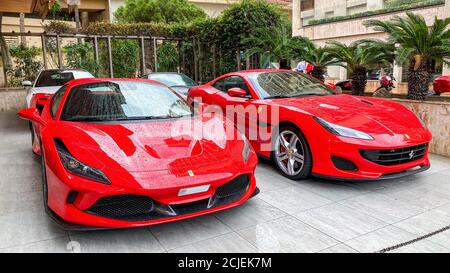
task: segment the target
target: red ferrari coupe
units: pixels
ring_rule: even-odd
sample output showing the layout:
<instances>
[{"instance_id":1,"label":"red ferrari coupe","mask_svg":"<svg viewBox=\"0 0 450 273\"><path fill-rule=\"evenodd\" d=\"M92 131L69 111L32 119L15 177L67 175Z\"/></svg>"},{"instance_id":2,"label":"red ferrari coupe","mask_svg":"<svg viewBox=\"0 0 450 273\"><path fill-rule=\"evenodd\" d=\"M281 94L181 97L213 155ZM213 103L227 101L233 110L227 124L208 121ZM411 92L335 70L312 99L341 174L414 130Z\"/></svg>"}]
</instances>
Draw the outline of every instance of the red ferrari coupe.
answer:
<instances>
[{"instance_id":1,"label":"red ferrari coupe","mask_svg":"<svg viewBox=\"0 0 450 273\"><path fill-rule=\"evenodd\" d=\"M194 134L193 123L202 128L218 128L226 126L226 121L215 116L206 116L195 112L178 94L167 87L151 80L101 79L81 79L71 81L63 86L47 101L43 98L36 103L43 105L40 112L36 107L20 110L19 116L34 123L34 152L41 155L45 206L50 215L69 229L108 228L137 227L178 220L230 208L241 204L257 192L254 174L257 158L248 141L231 126L236 134L234 138L208 134ZM181 132L173 128L184 128Z\"/></svg>"},{"instance_id":2,"label":"red ferrari coupe","mask_svg":"<svg viewBox=\"0 0 450 273\"><path fill-rule=\"evenodd\" d=\"M416 115L400 104L390 100L336 94L322 83L308 76L286 70L250 70L226 74L204 85L192 88L188 94L188 104L200 100L204 103L219 105L229 118L233 118L238 130L244 130L257 154L263 157L271 158L281 173L291 179L304 179L310 174L320 177L342 180L362 180L394 178L423 171L429 168L428 151L428 144L431 139L430 132ZM238 121L245 121L244 125Z\"/></svg>"}]
</instances>

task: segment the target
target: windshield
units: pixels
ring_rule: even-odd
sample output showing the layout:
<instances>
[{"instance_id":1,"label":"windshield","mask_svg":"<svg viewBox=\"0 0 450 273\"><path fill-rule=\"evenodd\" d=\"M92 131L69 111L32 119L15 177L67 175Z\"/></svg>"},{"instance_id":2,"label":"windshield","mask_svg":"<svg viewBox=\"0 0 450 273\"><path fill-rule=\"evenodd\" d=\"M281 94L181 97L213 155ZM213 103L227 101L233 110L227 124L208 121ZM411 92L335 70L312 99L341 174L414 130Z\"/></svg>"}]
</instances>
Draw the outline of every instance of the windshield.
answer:
<instances>
[{"instance_id":1,"label":"windshield","mask_svg":"<svg viewBox=\"0 0 450 273\"><path fill-rule=\"evenodd\" d=\"M69 81L75 78L72 72L50 71L42 71L40 74L39 78L37 79L35 87L56 86L61 86L65 84Z\"/></svg>"},{"instance_id":2,"label":"windshield","mask_svg":"<svg viewBox=\"0 0 450 273\"><path fill-rule=\"evenodd\" d=\"M266 72L250 73L249 76L250 80L261 98L266 99L280 97L292 97L316 95L325 95L334 94L332 90L325 86L322 82L297 72L279 71L281 72Z\"/></svg>"},{"instance_id":3,"label":"windshield","mask_svg":"<svg viewBox=\"0 0 450 273\"><path fill-rule=\"evenodd\" d=\"M162 83L170 87L177 86L186 86L190 87L195 85L195 83L192 79L187 76L182 74L170 73L155 73L149 75L149 79L157 81Z\"/></svg>"},{"instance_id":4,"label":"windshield","mask_svg":"<svg viewBox=\"0 0 450 273\"><path fill-rule=\"evenodd\" d=\"M61 120L74 121L99 121L132 120L159 119L172 118L192 115L192 108L181 98L168 88L160 85L145 82L129 81L113 81L111 82L100 82L80 85L73 87L68 96L61 116Z\"/></svg>"}]
</instances>

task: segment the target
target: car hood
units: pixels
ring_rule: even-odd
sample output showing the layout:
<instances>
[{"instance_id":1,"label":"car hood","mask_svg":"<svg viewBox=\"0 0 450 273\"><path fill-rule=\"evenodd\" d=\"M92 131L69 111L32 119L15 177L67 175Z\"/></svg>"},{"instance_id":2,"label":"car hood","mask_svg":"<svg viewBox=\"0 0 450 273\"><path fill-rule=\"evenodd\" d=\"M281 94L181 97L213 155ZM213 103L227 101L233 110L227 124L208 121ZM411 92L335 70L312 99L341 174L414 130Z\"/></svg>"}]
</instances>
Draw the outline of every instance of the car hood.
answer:
<instances>
[{"instance_id":1,"label":"car hood","mask_svg":"<svg viewBox=\"0 0 450 273\"><path fill-rule=\"evenodd\" d=\"M172 174L185 173L192 169L207 173L211 169L220 165L224 168L229 168L230 172L241 164L241 152L244 144L242 140L228 140L225 136L225 125L221 119L213 118L205 121L198 117L193 119L189 117L180 119L147 121L117 124L70 122L62 122L62 126L68 128L60 128L59 132L68 132L61 136L62 140L72 154L80 161L100 169L111 168L116 171L135 172L167 171ZM204 130L197 130L203 126Z\"/></svg>"},{"instance_id":2,"label":"car hood","mask_svg":"<svg viewBox=\"0 0 450 273\"><path fill-rule=\"evenodd\" d=\"M287 108L296 111L301 111L310 115L319 117L329 122L365 132L374 135L390 135L407 134L411 137L415 136L422 137L425 130L418 119L415 114L398 103L387 100L363 97L359 97L346 95L330 95L328 96L320 96L297 98L289 98L276 100L279 107Z\"/></svg>"}]
</instances>

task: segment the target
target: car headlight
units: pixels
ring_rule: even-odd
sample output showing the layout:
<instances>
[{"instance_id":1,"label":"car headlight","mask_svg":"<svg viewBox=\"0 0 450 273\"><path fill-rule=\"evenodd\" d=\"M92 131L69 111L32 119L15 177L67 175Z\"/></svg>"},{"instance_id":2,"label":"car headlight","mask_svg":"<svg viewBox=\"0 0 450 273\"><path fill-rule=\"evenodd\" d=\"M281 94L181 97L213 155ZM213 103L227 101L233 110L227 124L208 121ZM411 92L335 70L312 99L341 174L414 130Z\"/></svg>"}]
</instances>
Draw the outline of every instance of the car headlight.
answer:
<instances>
[{"instance_id":1,"label":"car headlight","mask_svg":"<svg viewBox=\"0 0 450 273\"><path fill-rule=\"evenodd\" d=\"M99 170L85 164L73 157L63 143L59 140L55 140L54 142L59 156L64 167L67 171L75 175L76 175L105 184L111 184L108 178Z\"/></svg>"},{"instance_id":2,"label":"car headlight","mask_svg":"<svg viewBox=\"0 0 450 273\"><path fill-rule=\"evenodd\" d=\"M244 163L247 163L249 155L250 155L250 144L246 137L242 132L241 134L241 138L242 138L244 142L244 146L242 152L242 156Z\"/></svg>"},{"instance_id":3,"label":"car headlight","mask_svg":"<svg viewBox=\"0 0 450 273\"><path fill-rule=\"evenodd\" d=\"M315 120L327 130L331 133L339 136L369 140L373 140L374 138L368 134L354 129L349 128L334 124L324 120L324 119L318 117L314 117Z\"/></svg>"}]
</instances>

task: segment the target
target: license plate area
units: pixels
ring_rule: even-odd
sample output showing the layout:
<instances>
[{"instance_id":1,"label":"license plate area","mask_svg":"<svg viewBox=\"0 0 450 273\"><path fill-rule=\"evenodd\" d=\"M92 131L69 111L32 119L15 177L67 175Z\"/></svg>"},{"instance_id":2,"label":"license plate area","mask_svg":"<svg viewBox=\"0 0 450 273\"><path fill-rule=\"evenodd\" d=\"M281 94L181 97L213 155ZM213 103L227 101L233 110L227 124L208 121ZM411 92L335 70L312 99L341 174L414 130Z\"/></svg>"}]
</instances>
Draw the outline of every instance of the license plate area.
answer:
<instances>
[{"instance_id":1,"label":"license plate area","mask_svg":"<svg viewBox=\"0 0 450 273\"><path fill-rule=\"evenodd\" d=\"M191 195L193 194L205 192L209 190L210 186L210 184L205 185L197 186L185 188L180 189L178 193L178 196L182 196Z\"/></svg>"}]
</instances>

